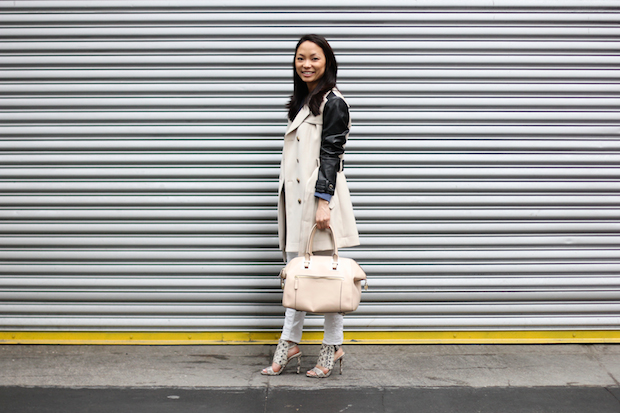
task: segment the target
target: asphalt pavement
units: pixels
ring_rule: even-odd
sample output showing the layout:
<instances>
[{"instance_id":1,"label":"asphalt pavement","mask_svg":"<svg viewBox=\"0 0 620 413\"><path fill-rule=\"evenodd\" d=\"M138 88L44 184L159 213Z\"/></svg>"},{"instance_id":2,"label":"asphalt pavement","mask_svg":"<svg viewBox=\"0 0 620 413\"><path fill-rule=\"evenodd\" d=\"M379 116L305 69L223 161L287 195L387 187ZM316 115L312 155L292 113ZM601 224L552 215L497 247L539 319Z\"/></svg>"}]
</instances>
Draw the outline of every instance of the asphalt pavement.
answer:
<instances>
[{"instance_id":1,"label":"asphalt pavement","mask_svg":"<svg viewBox=\"0 0 620 413\"><path fill-rule=\"evenodd\" d=\"M222 346L94 346L8 345L0 346L0 413L59 412L150 412L275 412L460 412L501 413L524 412L599 413L620 412L620 345L594 345L349 345L344 347L346 353L343 374L320 380L295 374L295 369L289 366L281 376L269 377L258 374L261 368L269 365L275 346L259 345ZM304 371L315 364L319 345L302 345Z\"/></svg>"}]
</instances>

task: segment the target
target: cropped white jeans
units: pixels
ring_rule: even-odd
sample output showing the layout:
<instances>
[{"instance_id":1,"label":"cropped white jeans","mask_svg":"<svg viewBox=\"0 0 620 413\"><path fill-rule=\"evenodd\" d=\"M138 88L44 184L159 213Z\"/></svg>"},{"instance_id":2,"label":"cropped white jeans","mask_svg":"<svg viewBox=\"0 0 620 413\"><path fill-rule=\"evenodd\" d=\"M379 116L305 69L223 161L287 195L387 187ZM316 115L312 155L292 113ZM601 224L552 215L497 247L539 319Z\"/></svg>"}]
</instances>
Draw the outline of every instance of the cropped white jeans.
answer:
<instances>
[{"instance_id":1,"label":"cropped white jeans","mask_svg":"<svg viewBox=\"0 0 620 413\"><path fill-rule=\"evenodd\" d=\"M303 326L306 312L295 310L287 307L285 314L285 319L281 339L297 343L301 341ZM323 344L328 345L342 345L343 341L343 314L339 313L328 313L324 315L324 333ZM287 252L287 262L298 256L298 252Z\"/></svg>"}]
</instances>

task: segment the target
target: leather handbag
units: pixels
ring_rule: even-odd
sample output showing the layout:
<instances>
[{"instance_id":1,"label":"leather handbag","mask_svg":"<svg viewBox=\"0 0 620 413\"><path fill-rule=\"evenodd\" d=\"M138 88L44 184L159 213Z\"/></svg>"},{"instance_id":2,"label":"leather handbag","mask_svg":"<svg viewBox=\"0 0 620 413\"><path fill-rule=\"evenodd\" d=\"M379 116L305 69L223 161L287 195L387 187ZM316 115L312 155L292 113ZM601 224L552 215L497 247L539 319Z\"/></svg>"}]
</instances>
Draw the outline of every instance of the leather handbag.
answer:
<instances>
[{"instance_id":1,"label":"leather handbag","mask_svg":"<svg viewBox=\"0 0 620 413\"><path fill-rule=\"evenodd\" d=\"M312 245L317 228L315 223L310 234L306 252L304 256L299 256L290 261L280 273L281 285L284 291L283 296L283 306L297 310L315 313L345 313L355 311L360 303L361 295L362 280L366 280L365 289L368 289L365 271L352 259L339 257L333 232L329 227L333 247L332 256L321 256L312 254Z\"/></svg>"}]
</instances>

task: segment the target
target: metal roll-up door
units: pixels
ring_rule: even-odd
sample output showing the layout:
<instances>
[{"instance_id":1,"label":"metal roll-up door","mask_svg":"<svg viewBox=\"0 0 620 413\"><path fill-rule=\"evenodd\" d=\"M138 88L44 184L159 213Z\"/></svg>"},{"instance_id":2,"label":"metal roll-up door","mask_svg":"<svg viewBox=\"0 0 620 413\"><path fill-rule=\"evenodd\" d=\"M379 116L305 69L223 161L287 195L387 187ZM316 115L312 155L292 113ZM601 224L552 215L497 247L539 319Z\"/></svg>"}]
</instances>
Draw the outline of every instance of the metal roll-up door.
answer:
<instances>
[{"instance_id":1,"label":"metal roll-up door","mask_svg":"<svg viewBox=\"0 0 620 413\"><path fill-rule=\"evenodd\" d=\"M282 323L281 294L276 276L282 265L276 237L275 207L282 134L286 123L284 106L291 91L291 54L299 36L313 31L329 38L339 61L339 86L352 107L353 126L346 156L346 167L363 245L344 252L366 268L371 287L358 311L344 318L348 332L448 331L620 330L620 70L620 5L615 1L382 1L315 1L310 7L275 0L231 1L0 1L0 331L277 331ZM309 317L306 326L319 330L322 317Z\"/></svg>"}]
</instances>

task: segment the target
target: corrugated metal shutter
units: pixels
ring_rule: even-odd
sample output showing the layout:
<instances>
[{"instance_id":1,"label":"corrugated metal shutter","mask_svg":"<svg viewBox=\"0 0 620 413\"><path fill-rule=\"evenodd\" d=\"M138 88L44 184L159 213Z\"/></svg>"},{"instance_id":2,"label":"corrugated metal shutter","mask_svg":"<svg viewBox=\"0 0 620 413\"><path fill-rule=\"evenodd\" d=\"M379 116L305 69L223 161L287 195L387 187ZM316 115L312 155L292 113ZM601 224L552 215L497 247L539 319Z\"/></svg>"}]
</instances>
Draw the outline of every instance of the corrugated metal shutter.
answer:
<instances>
[{"instance_id":1,"label":"corrugated metal shutter","mask_svg":"<svg viewBox=\"0 0 620 413\"><path fill-rule=\"evenodd\" d=\"M227 1L0 1L0 309L2 330L155 330L249 331L278 329L283 321L278 280L281 255L276 246L275 195L285 114L283 107L291 90L291 52L299 35L315 31L329 38L340 62L340 87L351 104L354 125L346 159L363 245L346 253L366 267L372 284L359 311L345 318L348 330L454 330L617 329L620 325L620 139L620 6L617 1L381 1L314 1L312 6L292 5L287 1ZM322 325L319 317L306 321L311 328Z\"/></svg>"}]
</instances>

